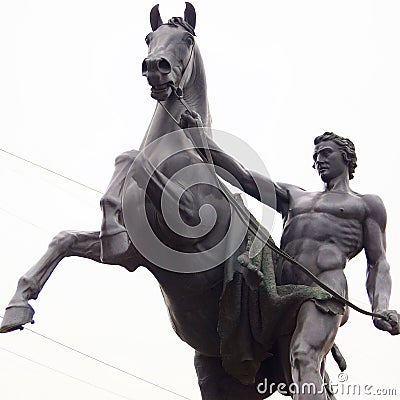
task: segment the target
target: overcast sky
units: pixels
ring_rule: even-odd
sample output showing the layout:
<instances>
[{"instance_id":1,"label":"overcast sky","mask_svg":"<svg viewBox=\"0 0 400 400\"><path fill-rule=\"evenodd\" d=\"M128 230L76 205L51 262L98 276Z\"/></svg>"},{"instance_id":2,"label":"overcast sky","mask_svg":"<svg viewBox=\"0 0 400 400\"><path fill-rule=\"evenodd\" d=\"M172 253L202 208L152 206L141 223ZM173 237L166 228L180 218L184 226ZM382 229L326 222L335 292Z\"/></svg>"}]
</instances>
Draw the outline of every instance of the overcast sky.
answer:
<instances>
[{"instance_id":1,"label":"overcast sky","mask_svg":"<svg viewBox=\"0 0 400 400\"><path fill-rule=\"evenodd\" d=\"M399 16L400 6L397 1L277 1L213 2L201 0L194 3L197 11L197 39L206 67L213 127L237 136L255 149L276 181L293 183L310 190L322 190L321 182L312 166L313 137L330 130L355 141L359 164L351 187L357 192L380 194L388 211L387 242L393 280L392 308L400 308L398 172L399 152L398 146L400 97ZM141 75L141 63L147 52L144 37L149 31L149 12L154 3L147 1L11 1L0 0L0 147L104 192L112 173L114 158L122 152L139 146L155 107L148 85ZM121 268L97 264L83 259L70 258L61 263L35 303L35 330L194 400L200 398L193 366L193 351L174 334L156 281L144 268L130 274ZM0 311L5 308L14 292L18 278L41 256L53 236L63 229L99 230L100 225L99 194L40 170L0 152L1 189L0 208L0 237L2 260L0 267ZM119 397L96 386L132 399L175 399L179 398L64 349L25 330L0 336L0 396L6 400L80 399L113 400ZM370 318L352 312L350 320L340 331L337 342L348 361L349 383L400 391L398 380L399 338L374 329ZM362 253L347 266L351 300L368 309L365 287L366 257ZM160 10L164 19L183 15L184 1L161 1ZM91 386L8 353L5 349L95 385ZM329 361L329 376L337 382L338 368ZM274 237L279 241L279 220L277 216ZM338 399L361 398L338 394ZM254 204L253 212L260 213L260 207Z\"/></svg>"}]
</instances>

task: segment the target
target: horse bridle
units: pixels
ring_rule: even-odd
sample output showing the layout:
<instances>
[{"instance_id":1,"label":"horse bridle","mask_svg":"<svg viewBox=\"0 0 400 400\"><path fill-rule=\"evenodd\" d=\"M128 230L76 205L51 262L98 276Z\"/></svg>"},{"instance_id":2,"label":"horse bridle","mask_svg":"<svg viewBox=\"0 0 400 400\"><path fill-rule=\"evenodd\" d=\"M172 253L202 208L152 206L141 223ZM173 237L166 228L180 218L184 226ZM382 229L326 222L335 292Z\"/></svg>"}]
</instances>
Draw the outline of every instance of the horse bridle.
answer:
<instances>
[{"instance_id":1,"label":"horse bridle","mask_svg":"<svg viewBox=\"0 0 400 400\"><path fill-rule=\"evenodd\" d=\"M194 49L195 45L193 37L193 42L191 46L191 51L187 63L183 69L181 77L177 86L172 82L168 82L168 84L177 98L190 114L193 115L193 113L190 109L189 105L186 102L183 97L183 87L181 86L183 79L187 73L188 67L193 57ZM182 130L180 123L169 111L162 102L158 100L158 103L170 117L178 126Z\"/></svg>"},{"instance_id":2,"label":"horse bridle","mask_svg":"<svg viewBox=\"0 0 400 400\"><path fill-rule=\"evenodd\" d=\"M280 248L274 243L269 234L261 224L257 225L255 221L251 217L249 211L241 204L237 201L223 183L219 180L214 167L214 173L220 189L234 208L242 221L246 224L253 235L268 246L271 250L289 262L297 267L316 284L330 294L336 300L362 314L376 318L382 319L390 323L391 317L380 313L370 312L359 307L338 293L333 289L327 285L302 264L286 252ZM198 113L193 112L183 97L183 89L180 85L186 72L193 55L194 43L193 41L191 52L187 63L184 69L180 80L177 87L171 81L170 85L173 92L185 109L189 112L191 116L195 117ZM202 144L205 154L203 154L197 147L196 150L204 162L213 166L214 165L211 153L206 141L206 134L203 126L199 128ZM161 101L158 102L164 110L177 125L180 129L184 129L179 122L169 111Z\"/></svg>"}]
</instances>

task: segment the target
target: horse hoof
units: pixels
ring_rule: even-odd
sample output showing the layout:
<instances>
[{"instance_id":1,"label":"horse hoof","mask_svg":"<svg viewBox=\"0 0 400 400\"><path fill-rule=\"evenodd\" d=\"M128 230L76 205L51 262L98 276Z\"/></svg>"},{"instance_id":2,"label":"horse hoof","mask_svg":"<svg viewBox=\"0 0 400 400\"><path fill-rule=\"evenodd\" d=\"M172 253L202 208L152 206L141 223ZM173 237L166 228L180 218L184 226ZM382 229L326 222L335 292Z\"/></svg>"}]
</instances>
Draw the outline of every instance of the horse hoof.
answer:
<instances>
[{"instance_id":1,"label":"horse hoof","mask_svg":"<svg viewBox=\"0 0 400 400\"><path fill-rule=\"evenodd\" d=\"M31 322L34 314L33 308L28 304L22 305L14 305L7 307L0 329L0 333L5 333L10 332L16 330L22 330L24 325Z\"/></svg>"}]
</instances>

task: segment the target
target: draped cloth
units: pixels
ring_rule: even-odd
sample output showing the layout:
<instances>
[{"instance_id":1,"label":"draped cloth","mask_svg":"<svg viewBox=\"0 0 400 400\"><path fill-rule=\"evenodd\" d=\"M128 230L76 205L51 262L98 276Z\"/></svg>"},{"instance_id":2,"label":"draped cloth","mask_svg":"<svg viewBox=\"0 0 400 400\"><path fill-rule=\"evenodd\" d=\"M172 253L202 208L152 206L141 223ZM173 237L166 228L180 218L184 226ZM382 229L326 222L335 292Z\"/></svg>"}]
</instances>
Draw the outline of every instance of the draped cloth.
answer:
<instances>
[{"instance_id":1,"label":"draped cloth","mask_svg":"<svg viewBox=\"0 0 400 400\"><path fill-rule=\"evenodd\" d=\"M321 288L302 285L287 285L277 286L275 278L275 267L278 256L255 238L254 234L249 231L247 235L246 252L238 257L234 262L226 263L224 275L224 286L220 301L218 328L220 339L220 351L223 367L227 373L246 385L254 383L262 361L275 356L271 351L278 337L292 333L296 325L297 314L303 302L311 299L319 303L328 302L331 296ZM259 246L259 253L252 257L248 255L253 253L252 245ZM257 225L258 223L253 216L250 216Z\"/></svg>"}]
</instances>

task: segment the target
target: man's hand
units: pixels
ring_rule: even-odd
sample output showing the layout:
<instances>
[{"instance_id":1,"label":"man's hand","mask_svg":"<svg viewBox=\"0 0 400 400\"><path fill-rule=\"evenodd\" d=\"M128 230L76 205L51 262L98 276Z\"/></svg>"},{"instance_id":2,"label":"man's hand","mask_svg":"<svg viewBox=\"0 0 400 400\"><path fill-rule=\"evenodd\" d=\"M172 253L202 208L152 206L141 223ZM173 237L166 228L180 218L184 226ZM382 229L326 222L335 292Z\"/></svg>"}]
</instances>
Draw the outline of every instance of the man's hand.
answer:
<instances>
[{"instance_id":1,"label":"man's hand","mask_svg":"<svg viewBox=\"0 0 400 400\"><path fill-rule=\"evenodd\" d=\"M396 310L386 310L379 313L389 318L388 319L387 321L381 318L373 318L373 322L376 328L381 329L379 330L387 331L392 335L396 335L400 333L399 320L400 317Z\"/></svg>"},{"instance_id":2,"label":"man's hand","mask_svg":"<svg viewBox=\"0 0 400 400\"><path fill-rule=\"evenodd\" d=\"M180 121L180 126L184 129L189 128L202 127L203 125L201 118L199 114L193 111L190 112L186 110L181 116Z\"/></svg>"}]
</instances>

